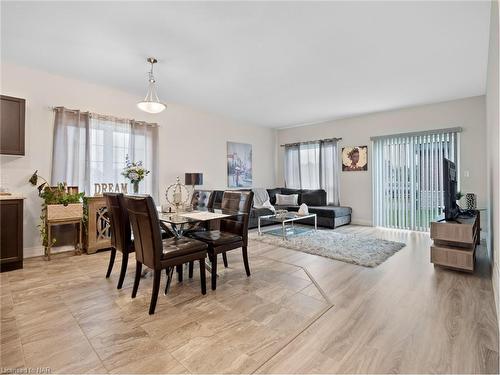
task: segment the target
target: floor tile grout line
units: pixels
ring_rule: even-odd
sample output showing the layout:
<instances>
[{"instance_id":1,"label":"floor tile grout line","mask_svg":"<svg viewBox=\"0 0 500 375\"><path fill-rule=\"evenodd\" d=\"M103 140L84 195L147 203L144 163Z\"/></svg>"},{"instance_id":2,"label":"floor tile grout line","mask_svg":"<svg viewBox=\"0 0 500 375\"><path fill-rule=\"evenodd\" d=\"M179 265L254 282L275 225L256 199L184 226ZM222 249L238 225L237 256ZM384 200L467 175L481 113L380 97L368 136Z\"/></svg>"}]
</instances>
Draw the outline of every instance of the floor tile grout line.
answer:
<instances>
[{"instance_id":1,"label":"floor tile grout line","mask_svg":"<svg viewBox=\"0 0 500 375\"><path fill-rule=\"evenodd\" d=\"M311 326L321 318L325 314L334 307L333 303L328 297L324 291L319 284L307 269L303 266L271 258L264 255L256 255L259 257L280 263L289 265L297 267L303 270L307 275L318 290L329 306L327 306L314 317L293 335L279 348L259 365L256 369L249 373L254 374L258 371L281 352L300 336Z\"/></svg>"},{"instance_id":2,"label":"floor tile grout line","mask_svg":"<svg viewBox=\"0 0 500 375\"><path fill-rule=\"evenodd\" d=\"M250 374L254 374L258 371L270 361L286 348L301 335L311 326L321 318L325 314L332 308L334 307L333 303L332 305L326 307L321 311L301 328L301 329L290 337L285 343L266 359L257 368L253 370Z\"/></svg>"},{"instance_id":3,"label":"floor tile grout line","mask_svg":"<svg viewBox=\"0 0 500 375\"><path fill-rule=\"evenodd\" d=\"M315 286L318 290L327 303L333 305L333 303L329 298L322 288L312 275L304 266L295 264L288 262L283 261L268 257L264 255L257 255L265 259L271 260L280 263L291 265L299 268L303 270L307 275L311 281Z\"/></svg>"},{"instance_id":4,"label":"floor tile grout line","mask_svg":"<svg viewBox=\"0 0 500 375\"><path fill-rule=\"evenodd\" d=\"M16 329L16 334L18 335L22 353L24 366L27 367L27 362L25 353L24 346L20 333L17 316L17 314L16 313L14 317ZM15 305L11 290L10 289L10 281L8 275L7 276L7 282L9 285L9 291L10 297L12 300L13 309L15 309Z\"/></svg>"},{"instance_id":5,"label":"floor tile grout line","mask_svg":"<svg viewBox=\"0 0 500 375\"><path fill-rule=\"evenodd\" d=\"M90 340L81 326L78 320L73 313L71 309L66 303L63 299L63 302L66 307L77 324L80 330L84 336L87 342L94 352L99 360L99 361L104 369L106 370L109 375L110 371L108 368L107 368L98 352L94 347L90 341Z\"/></svg>"}]
</instances>

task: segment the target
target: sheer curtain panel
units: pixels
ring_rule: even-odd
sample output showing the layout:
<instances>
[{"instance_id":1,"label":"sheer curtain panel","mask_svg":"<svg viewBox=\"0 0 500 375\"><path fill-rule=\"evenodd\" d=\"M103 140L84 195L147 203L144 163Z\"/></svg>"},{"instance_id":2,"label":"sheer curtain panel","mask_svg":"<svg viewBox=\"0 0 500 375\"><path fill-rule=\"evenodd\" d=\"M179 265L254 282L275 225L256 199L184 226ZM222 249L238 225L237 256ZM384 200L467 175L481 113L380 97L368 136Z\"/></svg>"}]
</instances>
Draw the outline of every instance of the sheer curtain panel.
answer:
<instances>
[{"instance_id":1,"label":"sheer curtain panel","mask_svg":"<svg viewBox=\"0 0 500 375\"><path fill-rule=\"evenodd\" d=\"M94 183L107 183L120 184L129 182L120 174L124 168L127 154L131 161L143 161L145 168L152 172L140 184L140 193L147 193L158 199L158 129L156 125L137 121L90 113L85 113L58 107L55 112L54 138L52 172L52 183L66 182L70 185L78 185L80 191L84 191L88 194L94 194ZM130 185L128 191L133 191Z\"/></svg>"},{"instance_id":2,"label":"sheer curtain panel","mask_svg":"<svg viewBox=\"0 0 500 375\"><path fill-rule=\"evenodd\" d=\"M443 205L443 158L447 158L456 163L459 171L459 138L460 128L452 128L419 133L412 133L372 138L373 144L373 221L376 226L423 231L428 231L431 223L441 212Z\"/></svg>"},{"instance_id":3,"label":"sheer curtain panel","mask_svg":"<svg viewBox=\"0 0 500 375\"><path fill-rule=\"evenodd\" d=\"M285 186L290 188L303 189L324 189L327 193L327 198L328 204L335 205L340 205L339 190L339 178L340 162L336 138L331 140L317 141L298 144L285 145Z\"/></svg>"}]
</instances>

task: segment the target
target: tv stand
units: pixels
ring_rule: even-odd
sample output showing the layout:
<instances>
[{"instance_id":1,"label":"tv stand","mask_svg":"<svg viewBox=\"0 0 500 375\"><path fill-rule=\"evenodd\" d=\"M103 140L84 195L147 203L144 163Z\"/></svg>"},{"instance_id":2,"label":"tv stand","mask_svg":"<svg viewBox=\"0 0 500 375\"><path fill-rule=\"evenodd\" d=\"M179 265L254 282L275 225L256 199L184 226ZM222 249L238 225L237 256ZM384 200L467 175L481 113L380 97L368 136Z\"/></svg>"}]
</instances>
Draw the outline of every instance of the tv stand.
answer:
<instances>
[{"instance_id":1,"label":"tv stand","mask_svg":"<svg viewBox=\"0 0 500 375\"><path fill-rule=\"evenodd\" d=\"M431 247L431 262L435 265L462 271L474 272L475 249L480 240L479 232L480 234L479 212L476 211L472 217L462 217L451 220L440 219L431 223L431 237L434 241Z\"/></svg>"},{"instance_id":2,"label":"tv stand","mask_svg":"<svg viewBox=\"0 0 500 375\"><path fill-rule=\"evenodd\" d=\"M455 222L460 224L461 222L456 219L458 218L450 219L443 218L438 220L437 219L437 223L444 222Z\"/></svg>"}]
</instances>

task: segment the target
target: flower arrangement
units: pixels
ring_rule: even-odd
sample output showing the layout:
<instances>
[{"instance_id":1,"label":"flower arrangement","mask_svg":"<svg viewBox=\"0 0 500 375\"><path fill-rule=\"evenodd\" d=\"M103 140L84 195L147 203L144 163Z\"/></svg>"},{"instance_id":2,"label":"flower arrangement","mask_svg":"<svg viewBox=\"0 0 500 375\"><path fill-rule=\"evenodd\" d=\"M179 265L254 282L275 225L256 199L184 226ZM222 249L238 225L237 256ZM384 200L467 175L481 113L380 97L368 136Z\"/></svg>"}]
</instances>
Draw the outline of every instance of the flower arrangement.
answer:
<instances>
[{"instance_id":1,"label":"flower arrangement","mask_svg":"<svg viewBox=\"0 0 500 375\"><path fill-rule=\"evenodd\" d=\"M143 180L150 172L150 171L144 168L142 161L134 162L130 161L128 155L126 157L126 165L123 170L122 175L129 180L133 185L134 193L138 194L139 190L139 182Z\"/></svg>"}]
</instances>

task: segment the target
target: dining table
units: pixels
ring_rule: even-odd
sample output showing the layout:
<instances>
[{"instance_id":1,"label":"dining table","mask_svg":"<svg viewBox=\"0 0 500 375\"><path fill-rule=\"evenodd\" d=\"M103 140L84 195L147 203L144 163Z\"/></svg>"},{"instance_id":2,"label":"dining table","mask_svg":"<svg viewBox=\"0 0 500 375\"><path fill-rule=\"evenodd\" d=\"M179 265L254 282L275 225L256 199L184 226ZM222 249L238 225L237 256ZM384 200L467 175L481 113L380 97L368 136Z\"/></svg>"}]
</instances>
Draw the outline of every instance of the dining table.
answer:
<instances>
[{"instance_id":1,"label":"dining table","mask_svg":"<svg viewBox=\"0 0 500 375\"><path fill-rule=\"evenodd\" d=\"M178 238L183 237L186 232L194 228L201 223L207 223L213 221L235 217L246 214L243 212L225 209L205 208L199 208L178 212L162 212L160 209L158 213L159 220L163 228L167 224L173 235Z\"/></svg>"},{"instance_id":2,"label":"dining table","mask_svg":"<svg viewBox=\"0 0 500 375\"><path fill-rule=\"evenodd\" d=\"M204 208L188 209L184 211L176 212L162 212L161 208L158 208L158 216L161 226L164 230L169 231L177 238L183 238L188 231L196 230L201 223L209 223L218 220L241 216L247 214L243 212L225 209L209 208ZM169 288L173 269L168 275L167 285L167 291ZM211 271L211 264L206 261L206 267L209 272ZM177 268L177 272L182 276L182 266ZM200 230L205 230L205 227L200 227Z\"/></svg>"}]
</instances>

